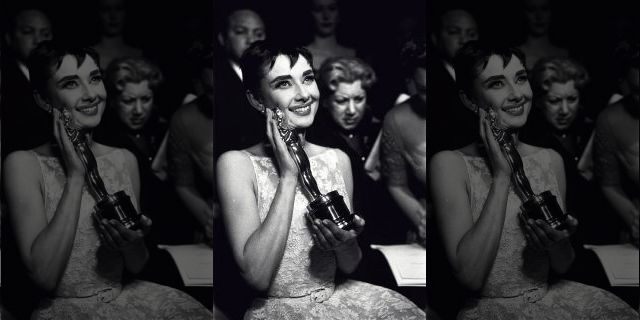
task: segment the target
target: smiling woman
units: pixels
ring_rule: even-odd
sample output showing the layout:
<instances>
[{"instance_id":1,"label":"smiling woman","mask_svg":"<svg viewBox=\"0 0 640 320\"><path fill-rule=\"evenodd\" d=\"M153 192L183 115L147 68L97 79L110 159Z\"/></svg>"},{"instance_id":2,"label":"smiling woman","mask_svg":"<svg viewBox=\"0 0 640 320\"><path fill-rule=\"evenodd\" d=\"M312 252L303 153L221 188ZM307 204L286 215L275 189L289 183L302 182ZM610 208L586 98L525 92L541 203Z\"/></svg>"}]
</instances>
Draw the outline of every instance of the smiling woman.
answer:
<instances>
[{"instance_id":1,"label":"smiling woman","mask_svg":"<svg viewBox=\"0 0 640 320\"><path fill-rule=\"evenodd\" d=\"M79 129L95 159L97 168L108 193L124 190L138 211L139 185L138 167L132 154L126 150L109 147L92 141L92 130L100 123L105 107L106 95L97 54L90 48L71 48L45 41L35 48L28 62L36 103L52 114L54 140L34 149L13 152L4 160L3 185L19 255L31 280L48 295L32 314L31 319L129 319L143 313L159 319L175 317L177 312L183 318L211 319L211 313L187 295L176 290L148 282L138 281L123 284L122 277L125 270L133 274L140 272L149 257L144 240L151 224L151 220L142 215L140 230L129 230L116 220L99 219L93 215L96 198L85 181L86 167L67 134L68 128Z\"/></svg>"},{"instance_id":2,"label":"smiling woman","mask_svg":"<svg viewBox=\"0 0 640 320\"><path fill-rule=\"evenodd\" d=\"M606 291L575 282L565 281L549 282L549 271L561 274L567 271L575 256L569 238L576 231L577 221L569 215L567 230L555 230L542 220L525 219L520 215L522 203L512 183L512 169L492 131L489 117L496 119L497 125L506 129L518 130L526 123L532 100L532 92L527 76L523 55L518 49L494 47L473 41L461 48L455 59L455 66L460 95L465 105L478 112L480 124L480 141L457 150L437 153L432 159L430 171L432 196L445 251L457 279L465 286L478 293L458 315L458 319L539 319L543 318L566 319L637 319L637 313L622 301ZM521 159L523 168L534 192L538 194L544 190L551 190L564 209L566 183L562 158L554 151L525 144L518 140L517 133L510 133Z\"/></svg>"},{"instance_id":3,"label":"smiling woman","mask_svg":"<svg viewBox=\"0 0 640 320\"><path fill-rule=\"evenodd\" d=\"M349 158L341 151L315 145L305 140L305 131L313 122L318 107L319 91L315 80L310 53L305 48L279 46L273 43L257 41L244 52L241 62L248 98L253 107L266 115L266 130L269 141L243 150L226 152L219 158L217 166L217 182L223 215L233 254L242 275L247 282L261 293L246 313L244 319L349 319L353 318L424 319L424 313L404 297L393 291L365 283L349 280L337 285L335 278L337 269L350 275L363 257L356 238L363 230L364 220L357 215L354 219L354 229L349 231L342 230L329 220L312 220L305 215L309 200L298 184L298 169L279 133L274 113L282 113L288 127L294 129L307 156L319 190L323 194L336 189L343 197L350 210L353 187Z\"/></svg>"}]
</instances>

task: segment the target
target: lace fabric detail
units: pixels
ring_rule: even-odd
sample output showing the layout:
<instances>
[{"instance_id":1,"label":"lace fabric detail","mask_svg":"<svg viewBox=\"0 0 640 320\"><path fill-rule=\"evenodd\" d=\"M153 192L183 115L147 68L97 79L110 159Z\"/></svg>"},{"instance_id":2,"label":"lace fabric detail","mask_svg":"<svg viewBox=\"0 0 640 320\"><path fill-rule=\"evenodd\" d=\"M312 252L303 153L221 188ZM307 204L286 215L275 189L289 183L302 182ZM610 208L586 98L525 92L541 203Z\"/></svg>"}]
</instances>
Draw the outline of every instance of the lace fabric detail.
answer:
<instances>
[{"instance_id":1,"label":"lace fabric detail","mask_svg":"<svg viewBox=\"0 0 640 320\"><path fill-rule=\"evenodd\" d=\"M523 231L520 226L519 216L522 202L512 184L508 195L505 220L496 258L481 293L484 297L509 297L518 296L537 288L545 288L547 284L549 262L546 254L534 251L527 247ZM469 176L470 203L474 221L478 220L491 185L491 173L484 158L463 155ZM550 159L548 151L543 150L522 158L525 173L530 182L534 193L538 194L549 189L559 199L559 191L557 181L550 168ZM560 202L560 204L564 211L564 204Z\"/></svg>"},{"instance_id":2,"label":"lace fabric detail","mask_svg":"<svg viewBox=\"0 0 640 320\"><path fill-rule=\"evenodd\" d=\"M55 292L55 296L62 297L85 297L92 296L107 290L115 290L112 296L116 297L121 289L120 280L124 266L122 257L118 253L104 249L101 245L92 215L96 203L86 183L82 191L80 214L71 254L66 268ZM63 166L58 158L39 155L34 152L39 160L43 177L43 187L45 198L45 209L47 220L52 221L66 183L66 177ZM98 170L109 194L122 190L131 197L133 204L137 207L135 196L131 187L131 183L121 150L117 149L96 159Z\"/></svg>"},{"instance_id":3,"label":"lace fabric detail","mask_svg":"<svg viewBox=\"0 0 640 320\"><path fill-rule=\"evenodd\" d=\"M332 252L323 251L314 245L306 216L309 202L300 184L297 185L295 195L292 220L283 258L267 295L274 297L301 297L326 289L333 291L336 264L335 257ZM336 190L342 195L350 210L350 201L341 172L338 167L336 151L330 150L309 158L312 174L316 180L319 190L324 194ZM265 220L276 191L279 180L278 174L271 158L254 156L247 153L252 161L256 175L259 213L261 221Z\"/></svg>"},{"instance_id":4,"label":"lace fabric detail","mask_svg":"<svg viewBox=\"0 0 640 320\"><path fill-rule=\"evenodd\" d=\"M520 228L519 215L522 202L512 186L509 191L507 202L506 215L497 255L478 299L471 299L458 315L457 319L567 319L637 319L638 314L621 300L607 291L570 281L559 281L550 286L547 281L550 264L546 253L533 251L527 247L523 232ZM551 167L551 159L549 150L543 149L522 158L525 173L535 194L548 190L559 198L559 189L557 180ZM466 164L469 182L470 203L474 221L478 220L491 185L491 175L484 158L462 155ZM564 203L558 198L561 208L565 210Z\"/></svg>"}]
</instances>

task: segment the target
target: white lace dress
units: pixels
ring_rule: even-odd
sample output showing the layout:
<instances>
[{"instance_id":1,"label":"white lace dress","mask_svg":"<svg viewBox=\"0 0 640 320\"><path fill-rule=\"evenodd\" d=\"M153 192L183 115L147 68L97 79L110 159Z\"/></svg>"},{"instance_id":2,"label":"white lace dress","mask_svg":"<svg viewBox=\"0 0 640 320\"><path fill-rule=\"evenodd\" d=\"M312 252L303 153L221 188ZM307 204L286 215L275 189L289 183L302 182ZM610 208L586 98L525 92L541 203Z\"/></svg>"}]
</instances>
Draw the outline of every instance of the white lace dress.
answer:
<instances>
[{"instance_id":1,"label":"white lace dress","mask_svg":"<svg viewBox=\"0 0 640 320\"><path fill-rule=\"evenodd\" d=\"M265 297L256 299L245 315L245 319L288 319L292 320L315 319L425 319L425 313L403 296L391 290L366 283L350 280L336 285L334 278L336 270L336 260L333 252L324 251L315 246L305 217L308 201L298 184L296 190L292 220L283 258ZM336 190L345 198L346 204L350 203L345 189L345 185L337 161L337 156L333 148L309 158L312 172L321 192L325 193ZM254 156L246 152L252 161L257 182L257 194L260 219L264 221L275 194L279 178L271 158Z\"/></svg>"},{"instance_id":2,"label":"white lace dress","mask_svg":"<svg viewBox=\"0 0 640 320\"><path fill-rule=\"evenodd\" d=\"M548 278L550 263L548 257L545 253L535 251L527 247L523 232L519 224L518 214L522 203L512 186L509 191L504 225L496 258L478 298L468 302L466 307L458 314L458 319L494 319L498 320L525 319L537 320L544 319L638 319L638 314L624 302L607 291L575 282L562 280L549 285ZM467 156L460 153L465 161L469 179L470 203L474 221L478 220L491 185L491 175L484 158ZM536 195L549 189L555 196L559 194L558 184L550 165L550 157L548 149L544 149L523 158L524 170Z\"/></svg>"},{"instance_id":3,"label":"white lace dress","mask_svg":"<svg viewBox=\"0 0 640 320\"><path fill-rule=\"evenodd\" d=\"M95 202L85 184L82 195L79 219L71 255L61 279L51 297L44 300L32 315L32 319L120 319L124 320L141 319L201 319L211 320L212 314L207 309L185 293L175 289L144 281L134 281L123 286L121 281L124 264L123 258L120 253L108 250L102 246L92 218ZM32 152L38 158L43 179L41 190L44 196L47 221L51 221L53 217L64 188L66 176L58 158L39 155ZM96 158L98 169L108 192L112 193L123 190L130 196L135 206L136 200L133 195L132 186L121 149L120 148Z\"/></svg>"}]
</instances>

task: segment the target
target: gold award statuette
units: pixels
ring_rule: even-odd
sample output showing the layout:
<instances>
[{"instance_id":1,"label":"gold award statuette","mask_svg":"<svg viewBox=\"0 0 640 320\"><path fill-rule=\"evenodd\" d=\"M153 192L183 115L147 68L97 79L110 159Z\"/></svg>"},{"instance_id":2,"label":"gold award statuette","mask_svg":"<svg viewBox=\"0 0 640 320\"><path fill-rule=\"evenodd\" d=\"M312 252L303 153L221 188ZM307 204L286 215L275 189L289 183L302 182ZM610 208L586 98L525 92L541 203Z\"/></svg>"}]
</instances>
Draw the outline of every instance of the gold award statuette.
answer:
<instances>
[{"instance_id":1,"label":"gold award statuette","mask_svg":"<svg viewBox=\"0 0 640 320\"><path fill-rule=\"evenodd\" d=\"M294 129L288 128L285 123L284 114L276 107L274 113L278 126L279 133L286 145L289 153L298 167L300 180L310 199L310 203L307 207L308 213L313 220L318 219L322 220L327 219L331 220L339 227L344 230L351 230L354 226L354 214L350 212L346 205L343 197L335 190L323 195L319 190L315 179L312 174L308 157L300 144L298 132Z\"/></svg>"},{"instance_id":2,"label":"gold award statuette","mask_svg":"<svg viewBox=\"0 0 640 320\"><path fill-rule=\"evenodd\" d=\"M71 117L68 111L64 110L61 115L67 135L72 143L77 154L86 170L86 180L89 187L96 200L95 210L99 218L109 220L114 219L120 222L127 228L133 230L139 229L140 225L139 223L140 215L136 210L131 201L130 197L122 190L109 195L99 174L96 160L92 152L87 143L85 131L71 126Z\"/></svg>"},{"instance_id":3,"label":"gold award statuette","mask_svg":"<svg viewBox=\"0 0 640 320\"><path fill-rule=\"evenodd\" d=\"M566 221L567 214L563 212L559 205L556 197L548 190L537 195L533 192L529 181L524 172L522 159L513 142L513 130L504 129L497 126L495 114L491 109L487 114L487 117L490 122L490 128L504 155L512 170L512 180L523 203L521 207L522 212L527 219L540 219L546 222L553 228L559 230L567 229Z\"/></svg>"}]
</instances>

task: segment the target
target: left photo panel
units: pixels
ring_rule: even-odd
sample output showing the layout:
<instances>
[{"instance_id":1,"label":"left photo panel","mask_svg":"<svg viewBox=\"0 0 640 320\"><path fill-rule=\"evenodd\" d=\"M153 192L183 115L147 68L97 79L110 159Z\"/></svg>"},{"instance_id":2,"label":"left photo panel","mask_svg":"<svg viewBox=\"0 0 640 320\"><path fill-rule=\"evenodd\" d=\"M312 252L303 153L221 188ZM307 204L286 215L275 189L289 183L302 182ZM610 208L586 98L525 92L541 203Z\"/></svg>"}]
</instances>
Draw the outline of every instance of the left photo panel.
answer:
<instances>
[{"instance_id":1,"label":"left photo panel","mask_svg":"<svg viewBox=\"0 0 640 320\"><path fill-rule=\"evenodd\" d=\"M206 0L157 2L149 0L33 1L0 0L0 151L1 263L0 304L2 319L226 319L215 306L213 296L213 107L211 91L213 74L213 3ZM194 119L191 110L197 110L198 119Z\"/></svg>"}]
</instances>

